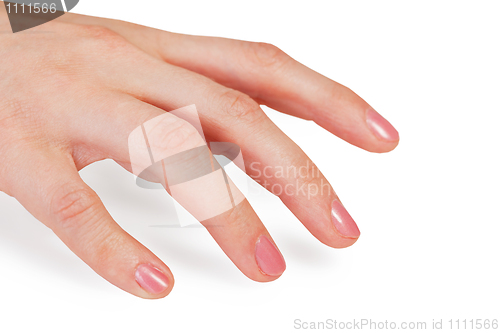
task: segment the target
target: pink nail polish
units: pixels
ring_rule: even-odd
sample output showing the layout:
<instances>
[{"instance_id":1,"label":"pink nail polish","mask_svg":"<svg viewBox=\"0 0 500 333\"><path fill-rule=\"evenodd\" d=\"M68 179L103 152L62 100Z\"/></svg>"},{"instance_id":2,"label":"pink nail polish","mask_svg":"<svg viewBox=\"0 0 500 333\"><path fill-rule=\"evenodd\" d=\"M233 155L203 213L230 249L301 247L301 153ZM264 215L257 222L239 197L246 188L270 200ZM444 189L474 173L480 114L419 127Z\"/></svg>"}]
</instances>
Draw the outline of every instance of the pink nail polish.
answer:
<instances>
[{"instance_id":1,"label":"pink nail polish","mask_svg":"<svg viewBox=\"0 0 500 333\"><path fill-rule=\"evenodd\" d=\"M168 285L168 278L158 269L149 264L141 264L136 270L135 274L135 278L138 283L143 289L152 294L159 294L163 292L167 289Z\"/></svg>"},{"instance_id":2,"label":"pink nail polish","mask_svg":"<svg viewBox=\"0 0 500 333\"><path fill-rule=\"evenodd\" d=\"M366 114L366 118L367 124L370 129L375 136L382 140L393 142L399 140L399 133L389 122L373 109L368 109Z\"/></svg>"},{"instance_id":3,"label":"pink nail polish","mask_svg":"<svg viewBox=\"0 0 500 333\"><path fill-rule=\"evenodd\" d=\"M281 254L276 247L266 236L262 235L259 239L256 244L255 253L256 260L259 267L262 272L267 275L273 276L277 276L281 275L284 271L286 267L285 261Z\"/></svg>"},{"instance_id":4,"label":"pink nail polish","mask_svg":"<svg viewBox=\"0 0 500 333\"><path fill-rule=\"evenodd\" d=\"M357 238L360 236L360 232L355 222L345 208L340 202L339 200L335 199L332 203L332 209L331 211L332 219L335 229L343 236L349 238Z\"/></svg>"}]
</instances>

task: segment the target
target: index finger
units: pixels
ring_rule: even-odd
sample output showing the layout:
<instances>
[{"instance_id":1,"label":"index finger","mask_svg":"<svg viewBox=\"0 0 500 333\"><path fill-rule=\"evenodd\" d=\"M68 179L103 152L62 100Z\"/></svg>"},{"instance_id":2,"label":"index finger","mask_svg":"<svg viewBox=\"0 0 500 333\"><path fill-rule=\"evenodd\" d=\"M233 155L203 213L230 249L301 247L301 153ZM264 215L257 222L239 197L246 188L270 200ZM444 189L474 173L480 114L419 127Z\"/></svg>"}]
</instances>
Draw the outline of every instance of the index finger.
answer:
<instances>
[{"instance_id":1,"label":"index finger","mask_svg":"<svg viewBox=\"0 0 500 333\"><path fill-rule=\"evenodd\" d=\"M275 46L264 43L256 43L217 37L194 36L167 32L126 22L73 14L69 14L57 19L78 24L87 24L104 26L120 34L138 47L150 54L167 62L190 70L211 78L218 83L245 93L260 103L282 112L305 119L312 120L340 138L358 147L373 152L387 152L392 150L399 144L399 133L392 125L359 96L350 89L318 73L295 60Z\"/></svg>"},{"instance_id":2,"label":"index finger","mask_svg":"<svg viewBox=\"0 0 500 333\"><path fill-rule=\"evenodd\" d=\"M315 122L340 138L356 146L372 152L386 152L395 148L399 141L399 135L396 129L364 100L350 89L318 73L295 60L273 45L264 43L257 43L214 37L206 37L164 33L160 39L159 51L165 61L207 76L222 84L245 93L260 103L285 113Z\"/></svg>"}]
</instances>

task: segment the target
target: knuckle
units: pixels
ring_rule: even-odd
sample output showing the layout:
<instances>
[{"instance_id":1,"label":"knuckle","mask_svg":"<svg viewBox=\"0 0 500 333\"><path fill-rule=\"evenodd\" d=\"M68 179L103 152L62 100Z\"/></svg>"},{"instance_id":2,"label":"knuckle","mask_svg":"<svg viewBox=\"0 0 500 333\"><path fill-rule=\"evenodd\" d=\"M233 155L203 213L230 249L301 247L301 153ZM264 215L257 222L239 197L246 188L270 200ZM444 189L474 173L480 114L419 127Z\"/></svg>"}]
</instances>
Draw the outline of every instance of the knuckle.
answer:
<instances>
[{"instance_id":1,"label":"knuckle","mask_svg":"<svg viewBox=\"0 0 500 333\"><path fill-rule=\"evenodd\" d=\"M321 173L315 164L309 161L304 165L298 168L297 177L297 186L299 189L304 188L308 196L312 195L313 192L317 194L322 191L324 186L330 187L326 181ZM294 165L299 165L298 163Z\"/></svg>"},{"instance_id":2,"label":"knuckle","mask_svg":"<svg viewBox=\"0 0 500 333\"><path fill-rule=\"evenodd\" d=\"M100 26L90 25L83 25L78 28L79 35L85 38L88 38L98 43L102 47L109 49L117 49L129 46L130 44L127 40L120 35L114 31L108 28Z\"/></svg>"},{"instance_id":3,"label":"knuckle","mask_svg":"<svg viewBox=\"0 0 500 333\"><path fill-rule=\"evenodd\" d=\"M253 215L248 210L248 205L245 200L236 206L225 212L221 215L217 217L218 222L224 220L224 226L228 227L232 230L239 230L239 234L248 232L249 228L254 225Z\"/></svg>"},{"instance_id":4,"label":"knuckle","mask_svg":"<svg viewBox=\"0 0 500 333\"><path fill-rule=\"evenodd\" d=\"M86 242L84 250L88 255L88 260L92 263L92 267L101 271L109 269L110 263L117 259L117 254L127 253L128 249L127 248L126 243L119 233L111 232L107 229L105 230L100 230L98 234L94 235Z\"/></svg>"},{"instance_id":5,"label":"knuckle","mask_svg":"<svg viewBox=\"0 0 500 333\"><path fill-rule=\"evenodd\" d=\"M90 262L94 268L100 269L104 269L109 266L110 258L116 258L116 253L124 253L119 251L120 247L124 248L124 241L120 234L116 232L105 223L101 223L102 219L98 216L100 211L100 201L96 194L90 189L81 187L73 187L70 191L65 188L71 188L71 185L60 187L52 197L51 206L51 212L55 218L54 225L57 229L62 230L71 235L78 244L79 250L79 255L84 257Z\"/></svg>"},{"instance_id":6,"label":"knuckle","mask_svg":"<svg viewBox=\"0 0 500 333\"><path fill-rule=\"evenodd\" d=\"M52 197L51 203L50 205L51 213L55 218L55 222L60 226L64 228L69 227L69 228L78 227L88 221L92 220L97 211L99 200L96 194L90 189L80 187L78 188L72 188L69 186L61 186Z\"/></svg>"},{"instance_id":7,"label":"knuckle","mask_svg":"<svg viewBox=\"0 0 500 333\"><path fill-rule=\"evenodd\" d=\"M81 35L89 37L98 38L112 38L116 36L117 34L110 29L102 26L92 25L81 25L77 28Z\"/></svg>"},{"instance_id":8,"label":"knuckle","mask_svg":"<svg viewBox=\"0 0 500 333\"><path fill-rule=\"evenodd\" d=\"M233 90L228 90L221 95L221 100L222 108L227 116L243 121L247 123L255 123L261 120L264 114L257 103L251 98L247 95Z\"/></svg>"},{"instance_id":9,"label":"knuckle","mask_svg":"<svg viewBox=\"0 0 500 333\"><path fill-rule=\"evenodd\" d=\"M249 60L254 63L258 66L273 69L278 69L284 65L290 58L287 54L277 47L271 44L258 42L252 42L248 44L251 51L247 53L251 59Z\"/></svg>"},{"instance_id":10,"label":"knuckle","mask_svg":"<svg viewBox=\"0 0 500 333\"><path fill-rule=\"evenodd\" d=\"M265 174L269 171L263 170L262 175L266 178L258 180L265 188L278 197L291 197L295 200L300 197L307 197L308 199L319 196L328 196L335 193L329 183L316 165L303 154L296 154L299 156L284 156L283 165L273 169L267 174Z\"/></svg>"},{"instance_id":11,"label":"knuckle","mask_svg":"<svg viewBox=\"0 0 500 333\"><path fill-rule=\"evenodd\" d=\"M307 187L316 185L320 184L321 178L318 173L318 169L313 165L312 167L308 166L305 173L300 175L299 180L299 185L304 185Z\"/></svg>"},{"instance_id":12,"label":"knuckle","mask_svg":"<svg viewBox=\"0 0 500 333\"><path fill-rule=\"evenodd\" d=\"M173 154L188 150L204 144L204 142L201 136L196 129L188 122L182 119L174 118L167 121L162 121L148 133L148 139L152 148L161 152L169 152Z\"/></svg>"}]
</instances>

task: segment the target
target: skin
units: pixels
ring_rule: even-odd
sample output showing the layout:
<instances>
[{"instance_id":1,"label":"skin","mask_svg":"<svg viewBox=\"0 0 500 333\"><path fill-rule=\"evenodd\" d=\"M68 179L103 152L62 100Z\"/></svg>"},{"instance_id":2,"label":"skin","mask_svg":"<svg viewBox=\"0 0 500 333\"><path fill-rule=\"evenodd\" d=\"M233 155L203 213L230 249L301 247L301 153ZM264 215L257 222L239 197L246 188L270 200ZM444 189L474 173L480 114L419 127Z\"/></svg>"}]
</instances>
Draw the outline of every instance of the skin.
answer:
<instances>
[{"instance_id":1,"label":"skin","mask_svg":"<svg viewBox=\"0 0 500 333\"><path fill-rule=\"evenodd\" d=\"M273 184L297 186L295 178L263 176L264 167L309 166L307 175L299 179L299 184L323 184L328 182L300 148L277 127L261 110L260 105L266 105L284 113L311 120L349 143L371 152L388 152L397 146L398 140L388 141L375 136L366 123L366 110L371 107L351 90L309 69L272 45L227 39L176 34L118 21L70 14L25 32L0 34L0 86L2 93L0 106L0 190L17 199L30 213L55 232L70 249L106 280L131 294L145 298L162 298L172 290L174 278L168 267L145 247L122 229L111 217L96 194L79 177L78 171L96 161L111 159L132 172L127 142L129 134L143 123L168 111L192 104L196 105L207 141L232 142L241 146L248 174L271 191ZM255 245L260 234L272 238L248 202L244 201L231 210L202 222L227 255L242 272L252 280L266 282L280 277L264 274L255 262ZM352 245L358 238L343 237L333 226L330 212L332 201L338 197L332 189L331 194L311 196L281 194L280 198L314 236L329 247L342 248ZM167 290L153 295L141 288L133 276L137 265L147 263L162 271L170 281ZM187 122L172 115L172 128L165 128L165 146L176 150L175 136L183 135L185 147L200 145L196 130ZM11 31L4 6L0 4L0 31Z\"/></svg>"}]
</instances>

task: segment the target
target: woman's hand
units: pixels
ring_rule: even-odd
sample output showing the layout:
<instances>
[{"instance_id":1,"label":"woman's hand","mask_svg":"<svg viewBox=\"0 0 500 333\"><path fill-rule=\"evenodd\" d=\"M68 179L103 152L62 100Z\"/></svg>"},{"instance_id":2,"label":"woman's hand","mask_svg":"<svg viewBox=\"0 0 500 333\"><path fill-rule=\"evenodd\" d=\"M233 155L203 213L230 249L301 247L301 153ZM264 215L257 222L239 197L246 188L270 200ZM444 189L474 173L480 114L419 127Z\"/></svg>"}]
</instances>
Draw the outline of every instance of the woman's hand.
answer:
<instances>
[{"instance_id":1,"label":"woman's hand","mask_svg":"<svg viewBox=\"0 0 500 333\"><path fill-rule=\"evenodd\" d=\"M359 230L324 177L300 148L274 125L260 108L259 103L298 117L311 120L352 144L372 152L386 152L395 148L399 139L398 132L363 100L349 89L305 67L272 45L217 38L190 36L170 33L123 22L69 14L56 20L24 32L0 34L0 89L0 190L16 198L38 219L54 231L69 248L105 279L128 292L144 298L160 298L168 294L173 286L174 280L168 266L118 226L97 196L79 177L78 171L93 162L110 158L132 172L128 141L133 130L154 118L162 117L159 140L162 149L172 154L199 146L203 139L189 122L166 112L192 104L196 105L207 141L231 142L241 146L248 174L271 191L287 188L291 191L279 191L280 198L314 236L331 247L340 248L352 245L359 238ZM262 282L274 280L284 272L285 264L270 235L247 201L243 200L235 208L201 222L237 267L249 278ZM265 167L308 170L298 178L286 174L281 176L264 171ZM4 8L0 4L0 30L10 31ZM319 194L305 193L299 188L313 184L323 189Z\"/></svg>"}]
</instances>

